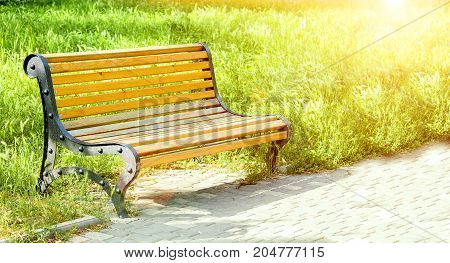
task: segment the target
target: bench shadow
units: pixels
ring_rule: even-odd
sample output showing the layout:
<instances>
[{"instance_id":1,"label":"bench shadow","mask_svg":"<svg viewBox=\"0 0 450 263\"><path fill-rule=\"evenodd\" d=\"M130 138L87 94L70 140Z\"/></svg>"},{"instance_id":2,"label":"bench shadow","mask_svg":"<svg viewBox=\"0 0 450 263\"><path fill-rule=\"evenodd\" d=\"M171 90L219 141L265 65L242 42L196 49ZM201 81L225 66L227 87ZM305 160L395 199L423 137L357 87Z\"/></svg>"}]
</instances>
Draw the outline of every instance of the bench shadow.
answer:
<instances>
[{"instance_id":1,"label":"bench shadow","mask_svg":"<svg viewBox=\"0 0 450 263\"><path fill-rule=\"evenodd\" d=\"M266 230L263 234L255 232L255 227L264 224L270 229L271 222L255 222L253 218L247 220L239 214L259 207L257 213L264 210L266 205L307 192L345 178L349 176L347 170L339 169L331 172L298 176L286 176L273 180L260 182L255 185L246 185L238 188L229 184L224 184L195 191L180 192L176 193L170 192L162 193L152 198L159 206L140 210L140 224L153 228L158 228L168 234L168 241L173 242L213 242L315 242L325 243L331 241L316 235L298 237L294 232L289 230L290 226L285 226L286 231L271 232ZM150 240L134 240L138 242L154 242L149 236ZM174 236L169 235L174 232L178 233Z\"/></svg>"},{"instance_id":2,"label":"bench shadow","mask_svg":"<svg viewBox=\"0 0 450 263\"><path fill-rule=\"evenodd\" d=\"M244 211L304 193L335 182L349 176L347 171L339 168L338 170L322 173L309 174L300 176L286 176L268 181L261 181L254 185L244 185L240 187L232 186L229 184L222 184L212 187L190 192L180 192L176 193L170 192L155 196L157 203L170 207L189 207L210 212L212 216L227 217L232 216ZM232 200L226 205L222 204L224 199ZM234 202L239 202L239 205L235 205Z\"/></svg>"}]
</instances>

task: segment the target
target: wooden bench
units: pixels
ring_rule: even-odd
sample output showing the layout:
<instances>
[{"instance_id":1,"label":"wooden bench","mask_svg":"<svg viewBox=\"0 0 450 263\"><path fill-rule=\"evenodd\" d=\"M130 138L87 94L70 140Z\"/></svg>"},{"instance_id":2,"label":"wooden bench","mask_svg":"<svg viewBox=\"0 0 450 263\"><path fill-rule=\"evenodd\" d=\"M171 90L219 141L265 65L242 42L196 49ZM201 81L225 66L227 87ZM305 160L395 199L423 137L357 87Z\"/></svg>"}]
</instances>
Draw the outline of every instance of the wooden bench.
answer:
<instances>
[{"instance_id":1,"label":"wooden bench","mask_svg":"<svg viewBox=\"0 0 450 263\"><path fill-rule=\"evenodd\" d=\"M251 117L233 113L223 103L218 93L210 51L206 45L199 43L184 45L130 49L41 55L37 54L29 55L24 62L24 69L27 75L38 80L44 113L44 150L38 186L39 192L44 193L53 180L64 174L77 174L87 176L101 186L110 196L119 216L126 217L127 213L123 204L125 192L141 168L153 166L185 159L271 142L269 161L274 168L279 149L286 144L290 136L289 123L278 116L272 115ZM125 164L114 187L94 172L80 167L54 167L57 147L57 143L74 152L85 155L120 155Z\"/></svg>"}]
</instances>

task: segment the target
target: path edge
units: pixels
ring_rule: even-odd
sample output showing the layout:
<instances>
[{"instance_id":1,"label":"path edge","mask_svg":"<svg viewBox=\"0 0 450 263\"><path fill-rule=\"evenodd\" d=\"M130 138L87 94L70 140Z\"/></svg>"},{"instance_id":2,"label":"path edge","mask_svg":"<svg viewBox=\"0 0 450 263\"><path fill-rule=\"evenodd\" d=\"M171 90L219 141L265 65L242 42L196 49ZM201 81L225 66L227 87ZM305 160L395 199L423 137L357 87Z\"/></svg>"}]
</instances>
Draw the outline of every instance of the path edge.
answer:
<instances>
[{"instance_id":1,"label":"path edge","mask_svg":"<svg viewBox=\"0 0 450 263\"><path fill-rule=\"evenodd\" d=\"M20 237L23 238L30 236L38 236L44 234L43 238L44 237L48 237L56 233L61 232L67 232L75 229L80 230L85 229L91 226L100 224L102 222L99 218L90 215L86 215L86 216L72 220L56 224L46 229L41 228L37 229L31 234L26 234ZM7 238L3 238L5 239L0 239L0 243L12 243L16 239Z\"/></svg>"}]
</instances>

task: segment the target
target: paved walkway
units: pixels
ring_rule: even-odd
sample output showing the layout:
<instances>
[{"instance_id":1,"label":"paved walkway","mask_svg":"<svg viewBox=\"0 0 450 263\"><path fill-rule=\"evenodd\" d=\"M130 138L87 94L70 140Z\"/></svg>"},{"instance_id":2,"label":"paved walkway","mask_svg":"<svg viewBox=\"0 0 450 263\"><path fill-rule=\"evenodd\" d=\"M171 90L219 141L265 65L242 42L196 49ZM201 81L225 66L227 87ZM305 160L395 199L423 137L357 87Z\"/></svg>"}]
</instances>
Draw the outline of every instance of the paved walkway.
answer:
<instances>
[{"instance_id":1,"label":"paved walkway","mask_svg":"<svg viewBox=\"0 0 450 263\"><path fill-rule=\"evenodd\" d=\"M389 158L382 158L363 161L352 166L329 172L307 175L284 176L274 180L238 188L232 183L241 177L237 174L228 174L221 171L161 171L149 178L141 179L134 190L138 204L142 209L139 217L125 220L114 220L110 227L97 232L89 232L70 240L74 242L345 242L352 241L375 242L450 242L450 143L438 143L421 148L413 152Z\"/></svg>"}]
</instances>

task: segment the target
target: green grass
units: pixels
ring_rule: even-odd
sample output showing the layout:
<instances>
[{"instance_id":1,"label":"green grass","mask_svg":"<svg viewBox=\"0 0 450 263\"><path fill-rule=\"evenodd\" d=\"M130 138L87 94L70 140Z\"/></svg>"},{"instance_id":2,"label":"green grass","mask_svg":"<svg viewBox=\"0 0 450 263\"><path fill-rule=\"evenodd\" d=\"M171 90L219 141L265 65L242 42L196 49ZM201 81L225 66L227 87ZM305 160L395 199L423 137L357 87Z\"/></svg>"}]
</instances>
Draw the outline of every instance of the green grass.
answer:
<instances>
[{"instance_id":1,"label":"green grass","mask_svg":"<svg viewBox=\"0 0 450 263\"><path fill-rule=\"evenodd\" d=\"M292 123L293 137L282 153L281 162L289 165L290 172L329 169L375 155L388 155L418 146L430 140L450 138L449 21L450 14L448 6L428 16L386 39L330 68L320 71L334 62L383 35L392 31L443 2L439 1L423 1L418 5L411 4L406 8L394 11L373 3L369 5L354 5L349 0L328 5L322 1L264 1L203 1L204 6L184 0L173 4L167 1L124 1L38 1L0 6L0 236L10 236L89 213L101 214L106 201L92 198L90 183L73 179L63 180L57 193L41 199L34 191L37 173L40 163L42 139L42 115L38 90L35 80L28 80L22 70L21 62L26 55L36 51L42 53L137 47L205 41L212 49L219 88L225 102L234 111L248 114L275 113L283 115ZM267 147L259 147L201 158L201 161L222 164L233 163L237 167L246 167L254 175L261 175L264 165L261 157ZM70 154L64 154L63 165L75 164L92 168L112 179L117 171L117 159L110 158L83 158Z\"/></svg>"}]
</instances>

